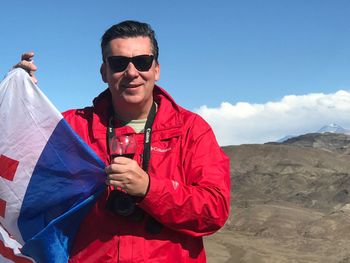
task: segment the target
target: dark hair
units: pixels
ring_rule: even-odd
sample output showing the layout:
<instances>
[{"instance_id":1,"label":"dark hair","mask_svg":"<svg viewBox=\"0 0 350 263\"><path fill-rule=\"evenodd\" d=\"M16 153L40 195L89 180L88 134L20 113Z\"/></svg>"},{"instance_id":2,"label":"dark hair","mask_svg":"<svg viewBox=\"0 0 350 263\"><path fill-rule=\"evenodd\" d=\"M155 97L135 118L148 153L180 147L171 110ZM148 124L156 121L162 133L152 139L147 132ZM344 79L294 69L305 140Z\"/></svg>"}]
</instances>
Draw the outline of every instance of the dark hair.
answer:
<instances>
[{"instance_id":1,"label":"dark hair","mask_svg":"<svg viewBox=\"0 0 350 263\"><path fill-rule=\"evenodd\" d=\"M131 20L127 20L112 26L105 32L101 39L101 47L103 60L105 60L106 54L108 50L108 45L111 40L118 38L144 37L149 37L152 47L152 52L155 58L155 60L158 64L158 56L159 52L158 45L155 35L154 31L149 24Z\"/></svg>"}]
</instances>

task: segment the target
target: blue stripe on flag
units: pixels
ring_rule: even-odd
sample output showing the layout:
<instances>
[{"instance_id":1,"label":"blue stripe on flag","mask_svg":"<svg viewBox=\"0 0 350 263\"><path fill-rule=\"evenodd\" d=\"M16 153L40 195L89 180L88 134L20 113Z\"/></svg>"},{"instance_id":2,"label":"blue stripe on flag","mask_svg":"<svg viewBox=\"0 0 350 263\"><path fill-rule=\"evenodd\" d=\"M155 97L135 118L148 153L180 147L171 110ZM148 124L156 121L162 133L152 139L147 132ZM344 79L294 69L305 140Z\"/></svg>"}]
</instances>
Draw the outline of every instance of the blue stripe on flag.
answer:
<instances>
[{"instance_id":1,"label":"blue stripe on flag","mask_svg":"<svg viewBox=\"0 0 350 263\"><path fill-rule=\"evenodd\" d=\"M67 262L72 242L81 221L99 196L105 188L105 176L104 169L105 165L93 151L75 133L63 118L58 124L45 147L37 163L27 189L23 202L18 221L18 226L25 242L22 252L39 262Z\"/></svg>"}]
</instances>

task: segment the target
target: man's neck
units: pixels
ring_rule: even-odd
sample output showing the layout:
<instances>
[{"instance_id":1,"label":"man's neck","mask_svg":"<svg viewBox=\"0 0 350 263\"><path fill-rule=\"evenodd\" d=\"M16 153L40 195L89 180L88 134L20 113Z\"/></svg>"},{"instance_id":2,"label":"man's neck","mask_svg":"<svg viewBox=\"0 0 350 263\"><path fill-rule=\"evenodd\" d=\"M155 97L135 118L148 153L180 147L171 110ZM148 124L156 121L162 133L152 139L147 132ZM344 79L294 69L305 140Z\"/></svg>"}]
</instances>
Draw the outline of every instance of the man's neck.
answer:
<instances>
[{"instance_id":1,"label":"man's neck","mask_svg":"<svg viewBox=\"0 0 350 263\"><path fill-rule=\"evenodd\" d=\"M118 103L117 105L113 103L114 110L116 115L118 116L124 121L139 120L148 118L148 114L152 106L153 101L151 101L144 105L136 104L124 104Z\"/></svg>"}]
</instances>

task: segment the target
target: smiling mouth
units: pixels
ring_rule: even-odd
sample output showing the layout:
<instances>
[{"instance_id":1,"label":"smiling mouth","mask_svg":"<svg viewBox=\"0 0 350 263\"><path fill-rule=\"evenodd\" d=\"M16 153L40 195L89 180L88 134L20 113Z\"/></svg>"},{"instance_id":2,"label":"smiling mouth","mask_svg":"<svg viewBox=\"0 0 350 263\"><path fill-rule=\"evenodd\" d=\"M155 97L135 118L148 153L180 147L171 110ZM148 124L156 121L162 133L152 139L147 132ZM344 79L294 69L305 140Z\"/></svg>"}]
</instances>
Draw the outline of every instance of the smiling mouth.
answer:
<instances>
[{"instance_id":1,"label":"smiling mouth","mask_svg":"<svg viewBox=\"0 0 350 263\"><path fill-rule=\"evenodd\" d=\"M141 86L143 84L126 84L121 86L126 89L131 88L132 89L133 88L137 88Z\"/></svg>"}]
</instances>

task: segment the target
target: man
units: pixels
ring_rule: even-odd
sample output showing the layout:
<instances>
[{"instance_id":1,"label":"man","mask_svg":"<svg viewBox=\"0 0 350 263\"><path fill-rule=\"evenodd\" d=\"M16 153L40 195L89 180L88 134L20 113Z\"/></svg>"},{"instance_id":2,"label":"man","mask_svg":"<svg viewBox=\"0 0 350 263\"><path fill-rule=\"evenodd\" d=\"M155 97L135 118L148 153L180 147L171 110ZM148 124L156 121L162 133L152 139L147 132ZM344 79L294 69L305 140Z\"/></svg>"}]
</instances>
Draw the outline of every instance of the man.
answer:
<instances>
[{"instance_id":1,"label":"man","mask_svg":"<svg viewBox=\"0 0 350 263\"><path fill-rule=\"evenodd\" d=\"M206 262L202 237L213 233L223 226L229 215L229 195L230 191L229 160L219 147L211 128L201 117L180 107L163 89L155 85L160 76L160 66L158 60L158 46L154 32L148 24L132 21L124 21L109 28L102 37L101 45L103 62L100 70L103 81L109 85L107 89L94 99L93 106L65 112L64 116L73 128L99 156L106 164L107 183L108 188L81 225L72 249L70 262ZM132 135L137 143L133 158L119 157L111 158L110 142L125 135ZM35 65L28 62L35 54L26 52L17 67L25 68L35 81Z\"/></svg>"}]
</instances>

